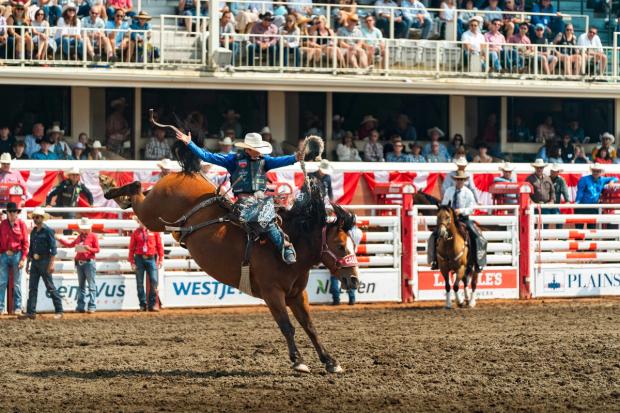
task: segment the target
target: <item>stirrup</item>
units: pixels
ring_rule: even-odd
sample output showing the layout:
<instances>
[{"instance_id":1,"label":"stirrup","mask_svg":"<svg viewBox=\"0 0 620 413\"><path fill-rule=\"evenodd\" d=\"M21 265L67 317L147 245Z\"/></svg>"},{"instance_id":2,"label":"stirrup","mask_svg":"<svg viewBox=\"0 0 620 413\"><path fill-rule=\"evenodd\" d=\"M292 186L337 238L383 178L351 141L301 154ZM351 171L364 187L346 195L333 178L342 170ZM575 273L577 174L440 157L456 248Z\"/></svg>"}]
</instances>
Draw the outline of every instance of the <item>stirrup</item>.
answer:
<instances>
[{"instance_id":1,"label":"stirrup","mask_svg":"<svg viewBox=\"0 0 620 413\"><path fill-rule=\"evenodd\" d=\"M431 264L431 270L438 270L439 268L438 263L437 261L433 261Z\"/></svg>"}]
</instances>

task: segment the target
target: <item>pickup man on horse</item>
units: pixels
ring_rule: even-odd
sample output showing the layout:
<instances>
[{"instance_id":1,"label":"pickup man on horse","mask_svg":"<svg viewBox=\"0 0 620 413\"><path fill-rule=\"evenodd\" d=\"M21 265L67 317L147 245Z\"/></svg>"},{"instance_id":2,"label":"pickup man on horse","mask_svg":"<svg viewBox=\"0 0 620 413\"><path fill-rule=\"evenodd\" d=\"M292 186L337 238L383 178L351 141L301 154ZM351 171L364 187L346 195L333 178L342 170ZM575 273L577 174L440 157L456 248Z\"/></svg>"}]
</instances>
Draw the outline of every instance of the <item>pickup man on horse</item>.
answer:
<instances>
[{"instance_id":1,"label":"pickup man on horse","mask_svg":"<svg viewBox=\"0 0 620 413\"><path fill-rule=\"evenodd\" d=\"M236 147L244 149L238 153L220 154L215 154L199 147L191 139L191 133L186 135L177 131L176 138L186 144L187 146L198 157L204 161L226 168L231 176L232 190L238 200L234 209L238 214L241 221L247 223L258 223L259 231L266 234L280 253L285 263L292 264L296 262L296 251L276 221L276 214L273 199L264 196L267 182L266 172L272 169L292 165L304 156L300 153L293 155L274 157L268 156L272 151L272 145L262 140L261 134L255 133L247 133L243 142L234 143Z\"/></svg>"},{"instance_id":2,"label":"pickup man on horse","mask_svg":"<svg viewBox=\"0 0 620 413\"><path fill-rule=\"evenodd\" d=\"M475 262L474 270L479 273L486 264L486 250L487 242L473 222L469 218L473 208L477 205L473 192L465 185L470 176L466 172L459 170L453 177L455 185L446 189L441 205L451 205L458 217L459 221L465 224L469 234L470 242L469 241L471 256ZM428 245L428 255L432 258L431 269L436 271L438 268L436 249L438 233L437 235L437 226L429 238Z\"/></svg>"}]
</instances>

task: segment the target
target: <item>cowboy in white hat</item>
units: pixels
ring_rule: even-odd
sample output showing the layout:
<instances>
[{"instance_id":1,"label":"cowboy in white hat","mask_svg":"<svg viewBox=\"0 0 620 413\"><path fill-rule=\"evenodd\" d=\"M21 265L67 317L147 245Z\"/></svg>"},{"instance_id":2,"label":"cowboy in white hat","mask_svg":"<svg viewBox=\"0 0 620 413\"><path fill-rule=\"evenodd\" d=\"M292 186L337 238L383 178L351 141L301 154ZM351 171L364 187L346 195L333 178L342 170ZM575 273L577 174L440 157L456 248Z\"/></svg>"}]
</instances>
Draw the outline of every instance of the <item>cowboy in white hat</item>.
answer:
<instances>
[{"instance_id":1,"label":"cowboy in white hat","mask_svg":"<svg viewBox=\"0 0 620 413\"><path fill-rule=\"evenodd\" d=\"M88 159L91 160L105 160L105 158L102 152L101 151L104 147L99 140L95 140L93 143L91 148L89 152Z\"/></svg>"},{"instance_id":2,"label":"cowboy in white hat","mask_svg":"<svg viewBox=\"0 0 620 413\"><path fill-rule=\"evenodd\" d=\"M48 294L51 298L55 309L54 319L59 319L63 317L63 312L62 300L53 282L52 275L54 268L55 257L57 253L57 246L54 231L43 222L50 217L41 207L37 207L31 215L35 225L30 234L30 248L28 254L28 259L26 265L26 271L30 274L29 285L29 295L27 305L27 312L23 318L28 318L32 319L36 318L36 309L40 279L42 278Z\"/></svg>"},{"instance_id":3,"label":"cowboy in white hat","mask_svg":"<svg viewBox=\"0 0 620 413\"><path fill-rule=\"evenodd\" d=\"M317 182L321 184L324 190L324 194L329 201L333 201L333 192L332 185L331 176L333 172L333 168L328 160L324 159L320 161L317 171L316 171L308 175L317 181Z\"/></svg>"},{"instance_id":4,"label":"cowboy in white hat","mask_svg":"<svg viewBox=\"0 0 620 413\"><path fill-rule=\"evenodd\" d=\"M92 193L85 184L81 182L81 175L80 171L76 166L65 172L66 178L51 191L46 198L46 205L52 205L52 201L55 197L55 201L54 205L57 207L77 207L81 195L83 195L86 201L90 205L92 205L94 201ZM71 219L75 218L75 212L60 213L60 215L67 219Z\"/></svg>"},{"instance_id":5,"label":"cowboy in white hat","mask_svg":"<svg viewBox=\"0 0 620 413\"><path fill-rule=\"evenodd\" d=\"M303 158L301 152L293 155L274 157L268 155L272 152L272 145L262 139L261 135L257 133L250 133L246 134L243 142L238 142L233 145L243 150L226 155L214 154L197 146L191 139L191 132L187 134L177 132L176 138L186 144L191 151L202 160L226 168L231 176L232 189L238 200L240 214L244 217L257 218L256 207L262 208L261 215L265 214L265 208L273 208L273 202L263 201L263 195L266 189L267 180L266 175L267 171L281 167L291 165ZM296 263L296 255L293 247L277 224L275 218L275 209L269 215L274 217L265 229L265 233L281 253L284 261L288 264Z\"/></svg>"},{"instance_id":6,"label":"cowboy in white hat","mask_svg":"<svg viewBox=\"0 0 620 413\"><path fill-rule=\"evenodd\" d=\"M578 181L575 203L580 204L598 204L602 192L605 187L610 184L617 183L619 178L615 177L609 177L603 176L604 172L604 165L596 163L590 166L591 174L583 176ZM576 208L574 213L585 214L599 214L599 208ZM590 224L588 226L590 229Z\"/></svg>"},{"instance_id":7,"label":"cowboy in white hat","mask_svg":"<svg viewBox=\"0 0 620 413\"><path fill-rule=\"evenodd\" d=\"M82 217L78 222L79 235L71 241L67 241L61 237L57 237L58 241L66 247L75 248L75 266L78 277L79 290L78 290L76 311L79 313L94 313L96 309L96 270L95 261L96 255L100 250L97 236L92 231L92 222L86 217ZM88 298L88 303L85 302Z\"/></svg>"},{"instance_id":8,"label":"cowboy in white hat","mask_svg":"<svg viewBox=\"0 0 620 413\"><path fill-rule=\"evenodd\" d=\"M228 136L226 136L218 142L220 149L219 154L227 155L234 152L233 147L234 144L232 139Z\"/></svg>"},{"instance_id":9,"label":"cowboy in white hat","mask_svg":"<svg viewBox=\"0 0 620 413\"><path fill-rule=\"evenodd\" d=\"M433 143L437 142L439 146L439 156L445 159L450 159L449 153L445 145L439 142L439 139L446 135L443 131L437 127L434 127L427 130L430 141L429 143L425 144L422 151L422 155L426 157L433 152L432 147Z\"/></svg>"},{"instance_id":10,"label":"cowboy in white hat","mask_svg":"<svg viewBox=\"0 0 620 413\"><path fill-rule=\"evenodd\" d=\"M538 158L530 165L534 168L535 172L527 177L525 181L532 185L533 189L532 193L530 195L531 200L535 203L553 203L555 199L555 192L553 184L549 177L543 173L548 164L543 159ZM547 213L547 209L541 209L542 213Z\"/></svg>"},{"instance_id":11,"label":"cowboy in white hat","mask_svg":"<svg viewBox=\"0 0 620 413\"><path fill-rule=\"evenodd\" d=\"M562 203L562 197L564 200L564 202L570 202L570 197L567 184L563 177L559 174L563 171L560 165L556 163L553 163L549 170L550 171L549 176L552 182L553 182L555 195L554 202L558 204ZM555 214L559 214L560 212L559 208L553 208L551 213ZM562 226L560 225L555 227L561 230Z\"/></svg>"},{"instance_id":12,"label":"cowboy in white hat","mask_svg":"<svg viewBox=\"0 0 620 413\"><path fill-rule=\"evenodd\" d=\"M11 155L7 152L0 155L0 184L12 183L21 185L24 190L26 187L26 183L23 177L20 172L11 169L12 160Z\"/></svg>"},{"instance_id":13,"label":"cowboy in white hat","mask_svg":"<svg viewBox=\"0 0 620 413\"><path fill-rule=\"evenodd\" d=\"M516 177L513 173L515 166L507 162L503 162L499 167L500 172L501 170L501 175L494 178L493 183L516 183L517 181ZM502 194L499 198L504 202L498 202L502 204L514 205L518 204L518 198L516 194Z\"/></svg>"},{"instance_id":14,"label":"cowboy in white hat","mask_svg":"<svg viewBox=\"0 0 620 413\"><path fill-rule=\"evenodd\" d=\"M272 132L269 126L265 126L260 132L261 135L263 140L270 143L271 144L273 148L273 152L272 153L276 156L280 156L284 154L284 153L281 146L279 142L273 140L273 137Z\"/></svg>"},{"instance_id":15,"label":"cowboy in white hat","mask_svg":"<svg viewBox=\"0 0 620 413\"><path fill-rule=\"evenodd\" d=\"M486 264L486 248L487 242L470 219L469 216L473 211L477 204L473 191L466 187L465 185L470 176L463 170L457 170L454 176L454 182L456 183L445 191L441 204L449 206L453 208L459 220L465 224L468 230L470 237L470 259L474 259L476 272L480 272ZM431 235L428 242L428 255L431 262L431 269L438 269L436 251L436 242L438 234L437 226L435 230Z\"/></svg>"},{"instance_id":16,"label":"cowboy in white hat","mask_svg":"<svg viewBox=\"0 0 620 413\"><path fill-rule=\"evenodd\" d=\"M455 185L454 176L460 171L464 172L468 164L467 160L463 155L455 160L454 164L457 166L457 170L449 172L446 176L442 184L442 193L446 192L448 188ZM475 190L475 184L471 175L468 175L467 182L466 180L465 186L470 189L473 194L477 203L477 198Z\"/></svg>"},{"instance_id":17,"label":"cowboy in white hat","mask_svg":"<svg viewBox=\"0 0 620 413\"><path fill-rule=\"evenodd\" d=\"M602 148L606 148L608 152L610 157L615 159L617 154L616 148L612 145L615 141L615 137L609 132L605 132L601 137L601 144L594 149L592 153L592 159L597 159L599 152Z\"/></svg>"}]
</instances>

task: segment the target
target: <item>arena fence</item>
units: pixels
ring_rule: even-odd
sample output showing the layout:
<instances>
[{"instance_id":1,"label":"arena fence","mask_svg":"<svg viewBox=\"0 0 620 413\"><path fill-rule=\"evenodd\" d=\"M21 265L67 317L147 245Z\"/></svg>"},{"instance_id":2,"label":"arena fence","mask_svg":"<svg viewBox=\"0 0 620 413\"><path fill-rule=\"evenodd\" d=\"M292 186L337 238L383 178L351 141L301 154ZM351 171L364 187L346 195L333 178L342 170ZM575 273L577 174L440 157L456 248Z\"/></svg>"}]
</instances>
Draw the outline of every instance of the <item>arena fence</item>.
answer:
<instances>
[{"instance_id":1,"label":"arena fence","mask_svg":"<svg viewBox=\"0 0 620 413\"><path fill-rule=\"evenodd\" d=\"M368 211L376 212L387 209L399 209L391 206L351 206L358 214L358 226L363 232L357 251L361 269L361 282L357 292L357 301L362 302L401 301L401 263L400 220L398 216L375 216L362 214ZM262 301L242 293L236 289L223 284L201 271L186 249L182 248L168 233L162 236L165 252L163 267L159 272L159 296L162 307L195 307L260 304ZM129 234L139 226L132 218L92 219L93 231L98 234L101 250L96 256L97 284L97 308L103 310L130 310L139 308L135 276L128 261ZM73 248L64 248L59 243L53 278L62 297L67 311L74 310L77 302L78 282L74 264L75 252ZM312 270L307 288L311 303L327 303L332 301L330 292L331 282L329 272L321 267ZM128 212L113 208L47 208L52 216L62 213L114 213L122 217ZM45 223L59 234L68 231L77 231L78 219L50 219ZM53 311L52 301L46 298L45 287L41 284L39 288L38 311ZM23 297L27 297L28 275L23 273L22 280ZM34 225L27 218L27 213L33 208L25 208L22 215L30 229ZM72 239L68 234L64 239Z\"/></svg>"}]
</instances>

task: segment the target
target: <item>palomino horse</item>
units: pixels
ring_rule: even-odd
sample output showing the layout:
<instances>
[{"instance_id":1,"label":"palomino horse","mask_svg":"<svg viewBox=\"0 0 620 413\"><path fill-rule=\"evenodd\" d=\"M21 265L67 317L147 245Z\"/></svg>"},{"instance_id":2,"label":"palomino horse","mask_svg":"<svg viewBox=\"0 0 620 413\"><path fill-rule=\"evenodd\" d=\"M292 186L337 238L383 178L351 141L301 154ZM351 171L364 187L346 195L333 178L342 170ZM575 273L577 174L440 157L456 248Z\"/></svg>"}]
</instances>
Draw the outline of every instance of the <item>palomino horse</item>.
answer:
<instances>
[{"instance_id":1,"label":"palomino horse","mask_svg":"<svg viewBox=\"0 0 620 413\"><path fill-rule=\"evenodd\" d=\"M474 264L468 262L469 256L469 248L466 241L466 228L460 229L454 209L449 206L440 206L437 215L438 236L436 249L439 268L444 279L446 294L446 308L450 309L452 305L451 289L450 284L450 274L454 272L455 276L453 288L457 301L459 307L463 307L466 300L468 306L473 308L476 303L475 293L478 275L474 270ZM459 293L459 284L462 280L464 284L465 301ZM467 288L471 278L471 296Z\"/></svg>"},{"instance_id":2,"label":"palomino horse","mask_svg":"<svg viewBox=\"0 0 620 413\"><path fill-rule=\"evenodd\" d=\"M338 373L343 370L321 343L309 314L308 296L306 290L310 269L321 262L341 280L345 289L357 288L359 282L354 243L347 233L355 224L355 216L337 205L333 206L336 218L334 222L328 222L328 215L321 189L316 183L305 184L301 195L290 210L280 213L284 230L289 236L297 252L297 263L290 265L284 263L279 252L269 243L256 242L252 250L250 264L251 291L253 295L265 301L287 342L290 359L296 371L309 372L295 343L295 330L289 318L287 306L308 335L327 371L331 373ZM108 190L105 195L110 200L129 196L133 210L143 224L152 231L165 231L162 221L173 222L200 202L215 196L217 188L201 175L192 171L167 174L144 196L139 182ZM201 268L220 282L238 288L240 283L241 269L246 242L246 233L239 227L229 222L216 222L190 234L185 239L185 244L191 255ZM186 226L195 225L226 216L230 212L218 203L213 203L190 216L186 222Z\"/></svg>"}]
</instances>

